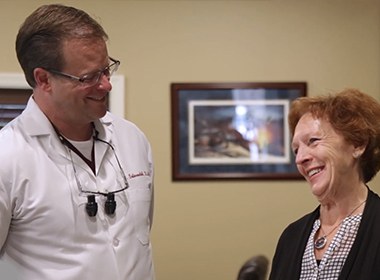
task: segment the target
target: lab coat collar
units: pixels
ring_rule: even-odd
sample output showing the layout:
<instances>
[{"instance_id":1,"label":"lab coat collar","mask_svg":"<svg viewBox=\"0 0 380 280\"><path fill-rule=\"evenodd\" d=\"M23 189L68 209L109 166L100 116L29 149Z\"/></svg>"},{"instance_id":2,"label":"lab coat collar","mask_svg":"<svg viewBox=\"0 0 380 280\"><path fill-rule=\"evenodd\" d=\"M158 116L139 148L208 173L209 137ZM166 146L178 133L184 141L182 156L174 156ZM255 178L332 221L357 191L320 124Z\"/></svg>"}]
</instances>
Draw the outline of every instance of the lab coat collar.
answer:
<instances>
[{"instance_id":1,"label":"lab coat collar","mask_svg":"<svg viewBox=\"0 0 380 280\"><path fill-rule=\"evenodd\" d=\"M54 129L49 120L41 110L34 100L32 95L28 101L26 108L23 113L25 116L23 119L23 124L25 132L29 135L33 137L33 136L56 135ZM106 141L110 141L112 134L113 130L112 119L111 115L107 113L104 117L94 122L95 128L99 133L99 138Z\"/></svg>"},{"instance_id":2,"label":"lab coat collar","mask_svg":"<svg viewBox=\"0 0 380 280\"><path fill-rule=\"evenodd\" d=\"M32 95L29 99L26 107L22 114L22 120L23 128L26 133L32 137L35 136L39 136L55 134L55 132L49 120L40 109L34 100Z\"/></svg>"},{"instance_id":3,"label":"lab coat collar","mask_svg":"<svg viewBox=\"0 0 380 280\"><path fill-rule=\"evenodd\" d=\"M22 114L21 120L24 132L31 137L38 137L41 141L46 143L44 145L49 153L55 151L67 159L68 155L64 147L61 143L52 125L48 119L31 96L29 99L26 107ZM98 120L94 121L95 128L98 132L98 138L108 142L112 145L111 140L113 132L112 116L108 113L105 116ZM107 145L97 145L96 154L96 170L98 170L101 160L106 152L107 148Z\"/></svg>"}]
</instances>

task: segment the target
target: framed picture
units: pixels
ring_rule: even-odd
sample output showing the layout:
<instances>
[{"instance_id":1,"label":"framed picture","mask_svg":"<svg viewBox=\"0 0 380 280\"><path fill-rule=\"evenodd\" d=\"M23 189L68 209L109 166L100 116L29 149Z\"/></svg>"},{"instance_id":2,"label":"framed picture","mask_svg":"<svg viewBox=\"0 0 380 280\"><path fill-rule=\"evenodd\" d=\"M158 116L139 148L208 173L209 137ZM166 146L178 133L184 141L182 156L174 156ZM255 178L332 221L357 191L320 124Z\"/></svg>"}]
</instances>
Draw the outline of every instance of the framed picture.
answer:
<instances>
[{"instance_id":1,"label":"framed picture","mask_svg":"<svg viewBox=\"0 0 380 280\"><path fill-rule=\"evenodd\" d=\"M306 82L270 82L266 83L171 83L172 149L172 177L173 181L182 180L236 179L267 179L271 180L284 179L302 179L294 162L294 157L290 147L290 135L287 123L287 117L291 101L299 97L306 96L307 88Z\"/></svg>"}]
</instances>

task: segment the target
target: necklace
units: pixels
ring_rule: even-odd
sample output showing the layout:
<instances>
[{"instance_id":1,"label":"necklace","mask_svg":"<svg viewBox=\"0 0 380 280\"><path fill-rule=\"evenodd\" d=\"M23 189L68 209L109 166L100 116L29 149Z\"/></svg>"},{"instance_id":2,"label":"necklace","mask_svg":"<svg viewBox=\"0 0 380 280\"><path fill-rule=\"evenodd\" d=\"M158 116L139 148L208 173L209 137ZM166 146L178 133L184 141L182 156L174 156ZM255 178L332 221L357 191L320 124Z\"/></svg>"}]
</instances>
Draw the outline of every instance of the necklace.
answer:
<instances>
[{"instance_id":1,"label":"necklace","mask_svg":"<svg viewBox=\"0 0 380 280\"><path fill-rule=\"evenodd\" d=\"M322 225L320 228L323 234L323 236L319 237L314 243L314 248L318 250L324 248L327 243L327 237L337 228L342 224L345 219L345 217L338 225L334 227L331 231L326 234L324 232L322 228ZM351 212L346 218L350 216L361 206L367 201L365 200L362 202L356 207Z\"/></svg>"}]
</instances>

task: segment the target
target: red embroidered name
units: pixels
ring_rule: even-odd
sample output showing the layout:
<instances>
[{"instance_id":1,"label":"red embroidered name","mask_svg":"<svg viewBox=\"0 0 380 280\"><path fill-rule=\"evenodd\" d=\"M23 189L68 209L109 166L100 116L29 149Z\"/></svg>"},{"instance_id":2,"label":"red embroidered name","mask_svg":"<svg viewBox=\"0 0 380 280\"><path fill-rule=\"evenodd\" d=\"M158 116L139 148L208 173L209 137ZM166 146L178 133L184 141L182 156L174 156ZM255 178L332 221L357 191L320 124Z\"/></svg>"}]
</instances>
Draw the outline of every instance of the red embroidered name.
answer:
<instances>
[{"instance_id":1,"label":"red embroidered name","mask_svg":"<svg viewBox=\"0 0 380 280\"><path fill-rule=\"evenodd\" d=\"M147 171L141 171L137 173L129 173L128 175L129 179L130 179L142 176L150 176L150 173Z\"/></svg>"}]
</instances>

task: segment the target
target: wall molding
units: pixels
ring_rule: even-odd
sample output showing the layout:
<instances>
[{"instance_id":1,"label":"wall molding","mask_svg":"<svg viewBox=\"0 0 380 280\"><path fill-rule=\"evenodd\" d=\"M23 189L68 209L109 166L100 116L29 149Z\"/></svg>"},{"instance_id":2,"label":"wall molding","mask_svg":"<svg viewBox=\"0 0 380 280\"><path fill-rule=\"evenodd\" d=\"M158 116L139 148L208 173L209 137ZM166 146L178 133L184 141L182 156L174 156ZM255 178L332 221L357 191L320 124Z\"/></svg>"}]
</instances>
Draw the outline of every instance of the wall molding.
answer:
<instances>
[{"instance_id":1,"label":"wall molding","mask_svg":"<svg viewBox=\"0 0 380 280\"><path fill-rule=\"evenodd\" d=\"M112 89L109 95L109 104L111 112L124 118L125 117L124 100L124 94L125 84L123 75L114 75L111 77ZM0 88L9 89L30 89L30 87L27 83L23 74L21 73L0 73Z\"/></svg>"}]
</instances>

